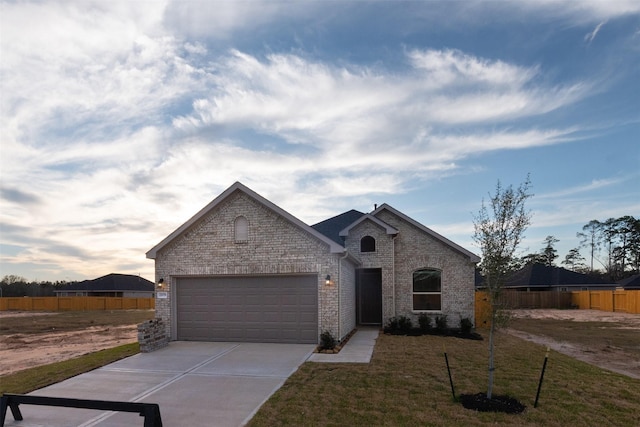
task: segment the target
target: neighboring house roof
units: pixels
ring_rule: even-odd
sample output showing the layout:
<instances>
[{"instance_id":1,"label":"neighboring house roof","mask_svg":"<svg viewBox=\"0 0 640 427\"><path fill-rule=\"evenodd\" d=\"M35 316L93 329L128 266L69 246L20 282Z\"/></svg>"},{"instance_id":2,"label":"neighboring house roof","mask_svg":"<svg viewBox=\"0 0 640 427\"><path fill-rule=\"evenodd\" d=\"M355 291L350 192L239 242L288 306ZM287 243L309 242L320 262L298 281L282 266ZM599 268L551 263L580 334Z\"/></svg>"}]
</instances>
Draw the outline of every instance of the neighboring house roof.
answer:
<instances>
[{"instance_id":1,"label":"neighboring house roof","mask_svg":"<svg viewBox=\"0 0 640 427\"><path fill-rule=\"evenodd\" d=\"M346 249L339 243L331 239L303 222L268 200L253 191L239 182L236 182L172 233L146 253L146 258L155 259L157 252L188 229L215 208L228 197L237 191L242 192L264 206L275 212L297 226L328 245L331 253L343 253Z\"/></svg>"},{"instance_id":2,"label":"neighboring house roof","mask_svg":"<svg viewBox=\"0 0 640 427\"><path fill-rule=\"evenodd\" d=\"M617 282L618 285L623 287L625 290L632 289L640 289L640 274L637 274L621 280Z\"/></svg>"},{"instance_id":3,"label":"neighboring house roof","mask_svg":"<svg viewBox=\"0 0 640 427\"><path fill-rule=\"evenodd\" d=\"M83 281L70 284L59 288L54 292L79 291L106 291L110 292L117 291L154 291L154 283L139 276L133 275L111 273L96 279Z\"/></svg>"},{"instance_id":4,"label":"neighboring house roof","mask_svg":"<svg viewBox=\"0 0 640 427\"><path fill-rule=\"evenodd\" d=\"M610 283L606 283L595 277L567 270L563 268L554 266L548 266L541 264L530 264L511 274L506 280L504 286L506 288L535 287L569 286L592 285L605 285L614 286Z\"/></svg>"},{"instance_id":5,"label":"neighboring house roof","mask_svg":"<svg viewBox=\"0 0 640 427\"><path fill-rule=\"evenodd\" d=\"M340 236L339 232L366 214L355 210L348 211L313 225L311 227L329 238L340 245L344 245L344 239Z\"/></svg>"},{"instance_id":6,"label":"neighboring house roof","mask_svg":"<svg viewBox=\"0 0 640 427\"><path fill-rule=\"evenodd\" d=\"M384 210L386 210L397 216L421 230L432 237L451 247L466 256L469 257L470 261L475 263L480 262L480 257L471 252L448 239L397 210L385 203L373 211L371 215L376 215Z\"/></svg>"}]
</instances>

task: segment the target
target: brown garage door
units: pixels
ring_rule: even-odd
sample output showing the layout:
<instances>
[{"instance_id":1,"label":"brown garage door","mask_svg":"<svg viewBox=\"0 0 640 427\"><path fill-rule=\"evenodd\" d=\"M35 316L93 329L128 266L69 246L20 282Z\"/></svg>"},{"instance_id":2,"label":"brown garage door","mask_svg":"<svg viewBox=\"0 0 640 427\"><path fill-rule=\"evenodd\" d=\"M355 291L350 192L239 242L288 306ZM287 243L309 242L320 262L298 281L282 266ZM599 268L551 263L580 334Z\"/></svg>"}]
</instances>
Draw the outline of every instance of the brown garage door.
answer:
<instances>
[{"instance_id":1,"label":"brown garage door","mask_svg":"<svg viewBox=\"0 0 640 427\"><path fill-rule=\"evenodd\" d=\"M317 320L318 316L317 275L290 276L238 276L179 279L177 283L177 340L300 343L317 343L318 339Z\"/></svg>"}]
</instances>

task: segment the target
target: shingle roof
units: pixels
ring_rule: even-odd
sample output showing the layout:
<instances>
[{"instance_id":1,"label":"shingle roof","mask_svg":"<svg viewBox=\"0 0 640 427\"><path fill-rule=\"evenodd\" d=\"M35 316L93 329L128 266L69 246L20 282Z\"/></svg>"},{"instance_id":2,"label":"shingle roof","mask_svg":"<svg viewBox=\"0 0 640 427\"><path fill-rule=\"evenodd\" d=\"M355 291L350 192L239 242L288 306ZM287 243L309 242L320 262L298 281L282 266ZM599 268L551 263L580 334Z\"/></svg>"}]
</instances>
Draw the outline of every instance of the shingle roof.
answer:
<instances>
[{"instance_id":1,"label":"shingle roof","mask_svg":"<svg viewBox=\"0 0 640 427\"><path fill-rule=\"evenodd\" d=\"M640 274L637 274L621 280L617 282L617 283L625 289L640 289Z\"/></svg>"},{"instance_id":2,"label":"shingle roof","mask_svg":"<svg viewBox=\"0 0 640 427\"><path fill-rule=\"evenodd\" d=\"M314 229L340 245L344 245L344 239L339 235L340 231L344 229L356 221L365 214L356 210L351 210L310 226Z\"/></svg>"},{"instance_id":3,"label":"shingle roof","mask_svg":"<svg viewBox=\"0 0 640 427\"><path fill-rule=\"evenodd\" d=\"M133 275L111 273L96 279L83 281L67 285L56 290L57 291L154 291L154 283L139 276Z\"/></svg>"},{"instance_id":4,"label":"shingle roof","mask_svg":"<svg viewBox=\"0 0 640 427\"><path fill-rule=\"evenodd\" d=\"M603 280L587 275L570 271L560 267L548 266L541 264L530 264L511 274L505 281L505 287L509 288L518 287L542 287L566 285L611 284L601 281Z\"/></svg>"},{"instance_id":5,"label":"shingle roof","mask_svg":"<svg viewBox=\"0 0 640 427\"><path fill-rule=\"evenodd\" d=\"M403 213L385 203L384 203L371 213L372 215L376 216L382 211L386 210L414 226L453 249L468 257L470 261L475 263L480 262L480 257L436 232Z\"/></svg>"}]
</instances>

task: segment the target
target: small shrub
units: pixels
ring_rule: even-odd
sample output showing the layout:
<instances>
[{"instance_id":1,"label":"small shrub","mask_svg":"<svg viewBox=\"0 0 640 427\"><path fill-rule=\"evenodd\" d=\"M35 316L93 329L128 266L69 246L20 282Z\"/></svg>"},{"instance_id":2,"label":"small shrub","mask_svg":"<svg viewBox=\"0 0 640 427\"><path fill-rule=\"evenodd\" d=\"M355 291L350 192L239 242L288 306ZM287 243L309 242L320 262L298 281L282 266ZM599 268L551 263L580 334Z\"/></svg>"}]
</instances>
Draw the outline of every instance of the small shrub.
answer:
<instances>
[{"instance_id":1,"label":"small shrub","mask_svg":"<svg viewBox=\"0 0 640 427\"><path fill-rule=\"evenodd\" d=\"M431 318L425 313L421 313L418 318L419 327L421 331L421 332L426 333L431 329Z\"/></svg>"},{"instance_id":2,"label":"small shrub","mask_svg":"<svg viewBox=\"0 0 640 427\"><path fill-rule=\"evenodd\" d=\"M411 319L405 316L399 316L398 326L399 326L400 331L404 332L406 333L410 331L413 327Z\"/></svg>"},{"instance_id":3,"label":"small shrub","mask_svg":"<svg viewBox=\"0 0 640 427\"><path fill-rule=\"evenodd\" d=\"M466 317L461 319L460 324L460 331L461 333L466 335L470 334L473 327L473 325L472 320Z\"/></svg>"},{"instance_id":4,"label":"small shrub","mask_svg":"<svg viewBox=\"0 0 640 427\"><path fill-rule=\"evenodd\" d=\"M384 332L392 334L397 332L399 330L398 323L398 318L396 317L392 317L394 318L390 318L384 328Z\"/></svg>"},{"instance_id":5,"label":"small shrub","mask_svg":"<svg viewBox=\"0 0 640 427\"><path fill-rule=\"evenodd\" d=\"M385 333L398 334L406 334L410 332L413 326L412 325L411 319L406 316L397 316L390 319L384 329Z\"/></svg>"},{"instance_id":6,"label":"small shrub","mask_svg":"<svg viewBox=\"0 0 640 427\"><path fill-rule=\"evenodd\" d=\"M335 338L331 333L329 330L322 332L320 336L320 345L319 345L321 350L329 350L334 349L336 345L336 340Z\"/></svg>"},{"instance_id":7,"label":"small shrub","mask_svg":"<svg viewBox=\"0 0 640 427\"><path fill-rule=\"evenodd\" d=\"M447 329L447 316L445 315L441 315L436 317L435 322L435 328L438 333L445 333Z\"/></svg>"}]
</instances>

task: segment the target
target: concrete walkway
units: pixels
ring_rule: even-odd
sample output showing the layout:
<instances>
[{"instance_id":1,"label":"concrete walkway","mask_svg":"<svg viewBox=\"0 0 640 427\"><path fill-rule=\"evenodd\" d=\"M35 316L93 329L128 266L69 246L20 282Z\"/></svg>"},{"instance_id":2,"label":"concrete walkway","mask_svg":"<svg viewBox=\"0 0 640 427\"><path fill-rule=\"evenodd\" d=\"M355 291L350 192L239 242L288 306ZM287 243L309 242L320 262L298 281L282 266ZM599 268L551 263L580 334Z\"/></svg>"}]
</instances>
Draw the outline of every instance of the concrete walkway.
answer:
<instances>
[{"instance_id":1,"label":"concrete walkway","mask_svg":"<svg viewBox=\"0 0 640 427\"><path fill-rule=\"evenodd\" d=\"M305 361L335 363L369 363L378 333L378 328L360 328L337 355L313 353L314 345L302 344L228 343L194 342L171 342L168 347L151 353L139 354L36 391L32 395L99 400L159 403L163 426L241 426L247 423L270 396L281 387L289 376ZM45 427L116 427L143 426L143 419L138 414L28 405L20 405L24 421L14 421L9 410L4 426Z\"/></svg>"},{"instance_id":2,"label":"concrete walkway","mask_svg":"<svg viewBox=\"0 0 640 427\"><path fill-rule=\"evenodd\" d=\"M379 334L379 327L364 327L360 326L357 331L347 342L340 352L336 354L313 353L308 359L308 361L326 363L369 363L371 359L376 340Z\"/></svg>"}]
</instances>

